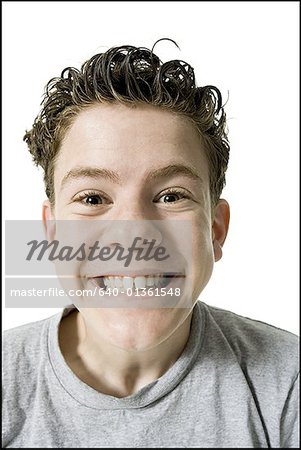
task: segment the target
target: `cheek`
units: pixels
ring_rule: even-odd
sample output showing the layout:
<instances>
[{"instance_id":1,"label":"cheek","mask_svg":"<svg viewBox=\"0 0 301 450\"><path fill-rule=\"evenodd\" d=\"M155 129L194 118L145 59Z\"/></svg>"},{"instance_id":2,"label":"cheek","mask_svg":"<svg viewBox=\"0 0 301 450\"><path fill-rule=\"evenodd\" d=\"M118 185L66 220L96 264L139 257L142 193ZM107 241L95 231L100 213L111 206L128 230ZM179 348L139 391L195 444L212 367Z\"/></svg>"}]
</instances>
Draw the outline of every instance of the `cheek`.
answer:
<instances>
[{"instance_id":1,"label":"cheek","mask_svg":"<svg viewBox=\"0 0 301 450\"><path fill-rule=\"evenodd\" d=\"M59 199L55 204L55 216L57 220L68 220L70 215L68 208L66 208L63 204L62 206Z\"/></svg>"},{"instance_id":2,"label":"cheek","mask_svg":"<svg viewBox=\"0 0 301 450\"><path fill-rule=\"evenodd\" d=\"M214 262L214 255L212 242L211 229L208 223L207 224L203 223L193 227L192 242L192 281L193 299L196 299L203 290L208 282L212 274Z\"/></svg>"}]
</instances>

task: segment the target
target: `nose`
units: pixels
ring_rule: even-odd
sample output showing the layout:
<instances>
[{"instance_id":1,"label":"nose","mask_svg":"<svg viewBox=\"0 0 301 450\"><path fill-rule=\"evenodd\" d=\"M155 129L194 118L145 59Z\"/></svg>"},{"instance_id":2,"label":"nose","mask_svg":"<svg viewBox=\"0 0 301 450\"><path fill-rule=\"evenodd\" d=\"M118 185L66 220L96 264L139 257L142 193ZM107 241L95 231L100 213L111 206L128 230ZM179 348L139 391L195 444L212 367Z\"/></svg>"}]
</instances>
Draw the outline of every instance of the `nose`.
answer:
<instances>
[{"instance_id":1,"label":"nose","mask_svg":"<svg viewBox=\"0 0 301 450\"><path fill-rule=\"evenodd\" d=\"M147 205L141 192L135 189L128 191L126 196L121 198L113 212L110 218L109 224L104 231L102 237L102 241L108 246L119 245L124 248L129 248L136 238L140 238L141 243L145 240L150 242L154 240L153 245L155 247L159 246L163 241L163 234L161 230L162 226L162 219L160 220L154 215L154 211ZM131 202L126 201L128 195L132 200Z\"/></svg>"},{"instance_id":2,"label":"nose","mask_svg":"<svg viewBox=\"0 0 301 450\"><path fill-rule=\"evenodd\" d=\"M118 245L124 248L128 248L136 240L142 244L147 244L147 242L153 242L153 248L160 246L163 240L162 232L159 227L159 221L153 220L114 220L109 222L103 231L101 239L103 244L110 246Z\"/></svg>"}]
</instances>

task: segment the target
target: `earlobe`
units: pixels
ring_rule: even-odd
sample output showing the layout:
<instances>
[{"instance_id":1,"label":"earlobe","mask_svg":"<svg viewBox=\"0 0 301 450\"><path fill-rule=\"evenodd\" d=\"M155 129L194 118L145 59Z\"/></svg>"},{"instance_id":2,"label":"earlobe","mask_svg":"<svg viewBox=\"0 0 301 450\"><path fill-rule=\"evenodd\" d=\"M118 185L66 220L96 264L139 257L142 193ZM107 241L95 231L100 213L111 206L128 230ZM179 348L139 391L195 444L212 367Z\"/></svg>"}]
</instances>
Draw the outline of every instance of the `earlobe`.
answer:
<instances>
[{"instance_id":1,"label":"earlobe","mask_svg":"<svg viewBox=\"0 0 301 450\"><path fill-rule=\"evenodd\" d=\"M213 242L213 246L214 256L215 262L219 261L222 257L223 254L222 247L219 242L218 240L214 239Z\"/></svg>"},{"instance_id":2,"label":"earlobe","mask_svg":"<svg viewBox=\"0 0 301 450\"><path fill-rule=\"evenodd\" d=\"M228 202L224 199L220 199L215 207L212 228L212 239L215 262L219 261L222 257L222 247L225 241L228 232L230 216L230 210Z\"/></svg>"},{"instance_id":3,"label":"earlobe","mask_svg":"<svg viewBox=\"0 0 301 450\"><path fill-rule=\"evenodd\" d=\"M42 208L42 219L44 227L45 234L47 238L48 241L51 241L55 239L56 228L55 227L55 218L53 210L49 200L45 200L43 203Z\"/></svg>"}]
</instances>

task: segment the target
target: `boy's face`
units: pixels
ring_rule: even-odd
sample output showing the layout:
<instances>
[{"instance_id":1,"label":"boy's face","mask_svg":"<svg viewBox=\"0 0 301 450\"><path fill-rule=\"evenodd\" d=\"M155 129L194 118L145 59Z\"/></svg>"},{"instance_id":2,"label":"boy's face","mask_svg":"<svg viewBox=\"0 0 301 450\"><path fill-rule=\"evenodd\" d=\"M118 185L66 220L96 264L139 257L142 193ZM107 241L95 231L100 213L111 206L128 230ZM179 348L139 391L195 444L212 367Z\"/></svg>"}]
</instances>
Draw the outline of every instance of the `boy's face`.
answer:
<instances>
[{"instance_id":1,"label":"boy's face","mask_svg":"<svg viewBox=\"0 0 301 450\"><path fill-rule=\"evenodd\" d=\"M55 167L54 183L55 193L55 206L52 211L48 201L44 203L44 220L53 218L59 220L149 220L189 220L192 227L192 306L209 280L212 272L214 261L221 258L221 248L227 233L229 214L227 202L221 200L213 211L210 200L208 163L197 131L188 120L163 109L145 105L132 108L121 105L100 104L87 108L78 115L63 140ZM107 342L122 348L136 350L155 346L170 336L192 311L188 308L135 309L83 308L81 312L87 325L97 330ZM98 173L91 174L95 168Z\"/></svg>"}]
</instances>

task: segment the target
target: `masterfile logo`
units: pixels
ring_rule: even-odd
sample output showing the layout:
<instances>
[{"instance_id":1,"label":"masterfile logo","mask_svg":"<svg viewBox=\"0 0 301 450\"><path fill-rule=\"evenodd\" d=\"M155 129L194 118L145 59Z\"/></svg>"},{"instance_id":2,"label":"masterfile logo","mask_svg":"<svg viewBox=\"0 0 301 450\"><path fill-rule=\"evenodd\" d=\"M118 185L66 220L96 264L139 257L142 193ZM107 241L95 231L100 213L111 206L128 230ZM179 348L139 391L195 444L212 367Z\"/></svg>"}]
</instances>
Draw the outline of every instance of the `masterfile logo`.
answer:
<instances>
[{"instance_id":1,"label":"masterfile logo","mask_svg":"<svg viewBox=\"0 0 301 450\"><path fill-rule=\"evenodd\" d=\"M6 221L6 307L60 307L72 303L81 307L142 308L190 307L191 303L191 287L192 241L190 221L173 220L146 221L67 220L48 222L46 227L39 221Z\"/></svg>"}]
</instances>

